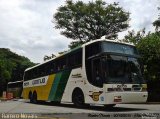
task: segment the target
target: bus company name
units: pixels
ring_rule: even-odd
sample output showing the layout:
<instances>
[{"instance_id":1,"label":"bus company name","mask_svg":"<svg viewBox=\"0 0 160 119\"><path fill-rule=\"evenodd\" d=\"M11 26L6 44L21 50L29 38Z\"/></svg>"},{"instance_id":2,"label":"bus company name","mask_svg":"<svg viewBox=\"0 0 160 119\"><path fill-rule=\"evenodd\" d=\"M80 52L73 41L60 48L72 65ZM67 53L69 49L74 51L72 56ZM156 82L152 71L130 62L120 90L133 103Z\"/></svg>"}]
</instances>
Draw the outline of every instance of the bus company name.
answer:
<instances>
[{"instance_id":1,"label":"bus company name","mask_svg":"<svg viewBox=\"0 0 160 119\"><path fill-rule=\"evenodd\" d=\"M32 81L32 85L42 84L45 83L45 78L41 78L43 79L37 79Z\"/></svg>"}]
</instances>

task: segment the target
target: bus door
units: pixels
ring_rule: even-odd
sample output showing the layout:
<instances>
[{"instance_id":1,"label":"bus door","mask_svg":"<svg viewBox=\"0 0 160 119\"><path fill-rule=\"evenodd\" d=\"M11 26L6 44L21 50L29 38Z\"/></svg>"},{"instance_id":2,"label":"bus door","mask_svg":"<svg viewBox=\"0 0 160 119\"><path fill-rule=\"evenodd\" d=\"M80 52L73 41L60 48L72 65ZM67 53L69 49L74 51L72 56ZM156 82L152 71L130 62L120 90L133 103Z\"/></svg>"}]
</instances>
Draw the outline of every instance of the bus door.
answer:
<instances>
[{"instance_id":1,"label":"bus door","mask_svg":"<svg viewBox=\"0 0 160 119\"><path fill-rule=\"evenodd\" d=\"M92 62L92 69L91 67L92 73L92 82L95 87L102 87L103 85L102 72L101 59L99 58L95 58L97 59L93 59Z\"/></svg>"},{"instance_id":2,"label":"bus door","mask_svg":"<svg viewBox=\"0 0 160 119\"><path fill-rule=\"evenodd\" d=\"M91 64L91 68L92 74L91 72L92 76L92 86L93 84L92 91L92 96L94 103L100 104L101 100L100 97L102 96L103 88L103 82L102 71L102 67L101 58L96 58L94 59L93 59Z\"/></svg>"}]
</instances>

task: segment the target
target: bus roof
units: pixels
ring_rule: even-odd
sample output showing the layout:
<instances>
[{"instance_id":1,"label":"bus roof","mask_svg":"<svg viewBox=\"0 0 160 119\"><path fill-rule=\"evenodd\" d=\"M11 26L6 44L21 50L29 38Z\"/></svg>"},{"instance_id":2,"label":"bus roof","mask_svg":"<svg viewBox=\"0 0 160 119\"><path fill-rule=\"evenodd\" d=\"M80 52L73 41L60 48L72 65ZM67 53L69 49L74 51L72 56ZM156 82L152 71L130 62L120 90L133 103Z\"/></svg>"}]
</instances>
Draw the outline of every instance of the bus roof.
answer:
<instances>
[{"instance_id":1,"label":"bus roof","mask_svg":"<svg viewBox=\"0 0 160 119\"><path fill-rule=\"evenodd\" d=\"M82 45L76 47L76 48L69 50L66 52L64 52L64 53L57 56L48 60L43 62L43 63L38 64L32 67L27 68L25 71L27 71L34 68L46 63L58 58L62 56L66 55L79 49L86 46L96 42L103 41L111 42L116 43L124 44L132 46L135 46L133 44L124 42L119 40L110 40L105 38L101 38L101 39L94 40L86 43Z\"/></svg>"},{"instance_id":2,"label":"bus roof","mask_svg":"<svg viewBox=\"0 0 160 119\"><path fill-rule=\"evenodd\" d=\"M94 40L86 43L81 46L83 47L89 45L95 42L104 41L115 43L126 44L126 45L135 46L134 44L125 42L118 40L113 40L102 38L100 39Z\"/></svg>"}]
</instances>

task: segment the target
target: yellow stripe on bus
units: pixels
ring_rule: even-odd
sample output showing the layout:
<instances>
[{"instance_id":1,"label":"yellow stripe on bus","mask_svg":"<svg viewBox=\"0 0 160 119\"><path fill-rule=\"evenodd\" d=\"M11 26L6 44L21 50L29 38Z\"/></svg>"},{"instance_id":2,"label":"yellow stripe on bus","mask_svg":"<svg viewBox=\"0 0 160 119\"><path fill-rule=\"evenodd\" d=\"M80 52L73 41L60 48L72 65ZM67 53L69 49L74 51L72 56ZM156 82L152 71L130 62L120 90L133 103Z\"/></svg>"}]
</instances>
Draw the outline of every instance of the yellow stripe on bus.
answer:
<instances>
[{"instance_id":1,"label":"yellow stripe on bus","mask_svg":"<svg viewBox=\"0 0 160 119\"><path fill-rule=\"evenodd\" d=\"M37 92L37 100L48 100L48 97L50 93L51 87L55 78L55 75L57 74L52 74L51 76L50 74L46 85L44 86L39 86L24 88L23 91L23 97L24 99L28 99L29 92L32 91L32 94L34 90L35 91Z\"/></svg>"}]
</instances>

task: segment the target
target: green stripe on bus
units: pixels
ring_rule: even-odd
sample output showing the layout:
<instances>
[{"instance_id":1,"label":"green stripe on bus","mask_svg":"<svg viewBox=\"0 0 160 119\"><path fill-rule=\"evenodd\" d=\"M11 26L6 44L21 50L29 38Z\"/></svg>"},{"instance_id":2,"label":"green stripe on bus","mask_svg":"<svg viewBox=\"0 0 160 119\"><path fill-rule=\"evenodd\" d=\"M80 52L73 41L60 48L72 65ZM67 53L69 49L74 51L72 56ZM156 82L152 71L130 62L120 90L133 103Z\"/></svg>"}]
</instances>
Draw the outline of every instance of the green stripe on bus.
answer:
<instances>
[{"instance_id":1,"label":"green stripe on bus","mask_svg":"<svg viewBox=\"0 0 160 119\"><path fill-rule=\"evenodd\" d=\"M59 73L57 73L53 82L49 96L48 100L53 101L55 100L53 100L55 96L55 95L59 82L60 78L62 74L61 72Z\"/></svg>"},{"instance_id":2,"label":"green stripe on bus","mask_svg":"<svg viewBox=\"0 0 160 119\"><path fill-rule=\"evenodd\" d=\"M60 102L62 98L66 85L70 74L70 71L64 71L62 74L61 78L60 79L59 84L57 88L59 90L56 90L56 95L55 93L54 101L59 101Z\"/></svg>"},{"instance_id":3,"label":"green stripe on bus","mask_svg":"<svg viewBox=\"0 0 160 119\"><path fill-rule=\"evenodd\" d=\"M66 86L70 73L70 71L62 71L64 72L57 73L53 82L51 90L49 96L48 100L53 101L61 101L62 96L64 92Z\"/></svg>"}]
</instances>

